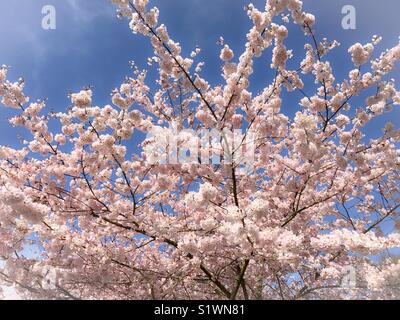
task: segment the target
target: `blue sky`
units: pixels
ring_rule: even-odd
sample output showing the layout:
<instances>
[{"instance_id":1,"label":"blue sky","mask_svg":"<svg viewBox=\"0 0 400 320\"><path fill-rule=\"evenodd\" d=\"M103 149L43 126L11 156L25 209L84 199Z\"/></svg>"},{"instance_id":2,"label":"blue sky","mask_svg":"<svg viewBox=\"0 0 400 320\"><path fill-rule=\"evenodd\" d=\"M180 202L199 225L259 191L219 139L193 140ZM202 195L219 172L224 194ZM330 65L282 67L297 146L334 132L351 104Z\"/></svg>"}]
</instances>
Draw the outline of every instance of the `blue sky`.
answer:
<instances>
[{"instance_id":1,"label":"blue sky","mask_svg":"<svg viewBox=\"0 0 400 320\"><path fill-rule=\"evenodd\" d=\"M0 37L3 41L0 51L0 64L11 65L10 78L15 80L22 75L26 81L26 91L32 100L48 98L47 109L55 111L64 111L69 105L68 92L76 92L89 85L94 86L94 103L101 106L110 103L110 94L113 88L119 86L126 76L131 74L129 61L133 59L139 68L149 68L149 86L156 77L156 68L147 66L147 58L153 54L147 38L132 34L128 26L128 21L117 19L115 6L108 0L29 0L7 1L0 1ZM161 13L159 21L168 26L171 37L181 43L185 57L197 46L203 49L199 58L204 61L203 75L212 84L222 83L219 54L220 48L216 43L221 35L235 52L235 59L241 54L245 41L245 36L251 24L244 10L249 0L154 0L149 3L158 7ZM372 0L304 0L304 9L317 16L316 35L318 39L338 40L342 45L329 55L337 79L342 80L353 66L347 50L356 41L367 43L375 33L384 37L375 54L398 43L400 22L397 18L400 7L398 0L383 0L379 2ZM251 78L251 89L256 93L272 81L276 71L270 69L270 49L260 58L256 59L255 72ZM295 57L288 64L289 69L297 69L303 57L305 41L311 42L311 38L305 38L299 27L295 25L289 25L290 35L287 44L288 48L293 49ZM17 146L16 134L31 138L19 128L10 129L6 119L15 114L15 110L0 108L0 145ZM394 112L375 119L366 130L367 138L379 136L381 129L389 119L396 127L400 127L400 108L396 108ZM341 27L342 7L349 4L356 8L357 20L357 30L345 30ZM46 5L53 5L56 10L56 30L44 30L41 26L43 16L42 7ZM299 91L284 96L283 112L290 116L299 110L298 101L302 97ZM353 108L363 106L363 97L353 99ZM265 0L255 0L254 5L260 9L264 8ZM400 72L398 67L391 77L398 79ZM312 89L306 87L304 91L314 95Z\"/></svg>"},{"instance_id":2,"label":"blue sky","mask_svg":"<svg viewBox=\"0 0 400 320\"><path fill-rule=\"evenodd\" d=\"M9 79L15 80L22 75L26 81L26 91L32 100L48 98L47 110L64 111L70 104L68 92L76 92L89 85L94 86L94 103L101 106L110 103L111 90L120 85L126 75L131 75L129 61L134 60L138 68L149 68L149 86L156 75L156 68L147 66L147 58L153 54L147 38L131 33L126 19L121 20L116 18L116 7L108 0L2 0L0 4L0 37L3 41L0 51L0 64L10 65ZM221 63L219 56L220 47L216 43L220 36L232 47L236 60L243 50L247 32L251 25L244 9L250 0L154 0L149 3L160 8L160 22L167 25L172 38L181 43L185 57L198 45L202 50L199 59L205 61L203 75L212 85L221 83ZM319 40L325 37L330 41L336 39L342 44L328 56L335 71L336 78L340 80L347 76L348 71L354 67L346 50L355 42L367 43L375 33L384 37L375 54L398 43L400 22L397 17L400 7L399 0L304 0L304 9L317 16L316 35ZM251 78L251 89L255 94L271 82L276 72L270 69L271 48L263 56L255 61L255 72ZM20 134L30 140L29 134L19 128L10 129L7 118L15 114L15 110L0 108L0 145L17 146L16 134ZM304 54L303 44L312 40L305 37L297 25L289 25L288 48L293 49L295 57L287 64L290 69L297 69ZM400 108L396 108L392 113L381 116L373 121L366 130L367 138L378 136L385 123L389 120L399 129ZM341 27L342 7L350 4L356 8L357 30L345 30ZM43 16L42 7L46 5L53 5L56 10L56 30L44 30L41 26ZM299 91L284 96L283 112L290 116L299 110L298 101L303 97ZM365 97L353 99L353 108L362 106ZM256 0L252 3L261 10L265 4L265 0ZM399 79L400 65L390 77ZM312 87L304 90L309 94L315 94Z\"/></svg>"},{"instance_id":3,"label":"blue sky","mask_svg":"<svg viewBox=\"0 0 400 320\"><path fill-rule=\"evenodd\" d=\"M63 111L69 106L68 93L78 91L88 85L94 86L94 103L100 105L110 104L110 94L113 88L119 86L124 77L131 74L128 61L134 60L140 68L147 68L147 57L152 55L151 47L145 37L133 35L129 29L127 20L116 19L115 9L110 0L1 0L0 4L0 64L10 65L9 79L15 80L22 75L26 81L26 91L32 100L48 98L48 110ZM197 46L202 48L200 59L206 62L203 72L204 77L212 84L221 83L218 38L222 36L235 52L236 59L242 51L245 41L245 35L250 26L250 22L243 9L251 0L156 0L149 3L160 8L160 22L166 24L173 39L180 42L186 57ZM304 8L317 17L316 32L318 39L326 37L330 40L338 40L342 45L331 54L329 58L333 65L338 79L342 79L353 66L346 49L355 42L367 43L375 33L384 37L377 51L396 45L400 32L400 21L398 17L400 2L396 0L304 0ZM255 66L256 71L252 78L251 89L257 92L268 84L274 73L269 67L270 55L268 50L266 55L256 61ZM0 145L15 145L18 129L10 129L6 119L15 114L14 110L0 108ZM57 18L57 29L48 31L41 29L42 11L43 5L52 5L56 8ZM357 9L357 30L341 29L342 7L349 4ZM311 40L305 38L297 26L290 26L291 33L288 47L293 48L295 53L302 53L304 43ZM393 114L380 117L374 122L368 133L372 136L377 135L380 129L389 118L398 128L400 112L398 108ZM285 101L284 109L289 115L300 109L296 103L301 96L296 93ZM252 0L255 6L262 9L266 3L262 0ZM154 79L155 69L149 68L149 80ZM391 77L398 80L400 65ZM298 60L294 59L292 69L298 68Z\"/></svg>"},{"instance_id":4,"label":"blue sky","mask_svg":"<svg viewBox=\"0 0 400 320\"><path fill-rule=\"evenodd\" d=\"M109 0L17 0L19 1L0 1L0 37L2 44L0 51L0 63L12 66L9 74L12 80L22 76L26 79L26 91L33 100L48 97L48 108L57 111L65 110L69 106L68 93L77 91L91 84L94 88L94 102L99 105L110 103L110 92L123 81L124 77L131 73L128 61L134 60L140 68L147 68L146 58L151 55L151 47L145 37L133 35L129 29L127 20L117 20L114 7ZM222 35L234 50L237 58L242 51L245 40L245 35L250 26L250 22L243 9L250 0L158 0L149 2L159 7L161 12L160 21L168 26L171 37L182 44L184 53L188 55L197 45L203 49L200 58L206 62L202 73L213 85L222 82L220 75L219 47L215 42ZM400 7L398 0L324 0L304 0L304 7L317 16L317 38L326 37L330 40L336 39L343 45L329 57L337 72L337 79L345 76L352 65L346 49L357 40L365 44L375 33L384 36L380 49L393 46L398 42L400 22L397 18ZM256 71L252 78L252 89L257 92L273 77L273 71L269 68L270 56L268 50L266 55L256 61ZM17 130L10 131L6 121L15 111L2 108L0 114L0 144L13 144ZM347 4L353 5L357 11L357 30L345 30L341 28L341 8ZM52 5L56 8L57 18L57 30L42 30L41 25L42 15L41 10L44 5ZM305 39L298 27L290 27L291 33L289 42L294 51L302 54ZM293 114L298 108L296 102L301 96L297 93L284 105L288 114ZM263 0L255 0L254 5L262 10L264 5ZM388 118L384 116L376 122L376 128L380 127ZM298 68L297 60L293 58L293 68ZM154 67L149 73L151 79L155 74ZM400 114L398 110L393 116L397 119ZM397 78L399 74L398 69L392 77Z\"/></svg>"}]
</instances>

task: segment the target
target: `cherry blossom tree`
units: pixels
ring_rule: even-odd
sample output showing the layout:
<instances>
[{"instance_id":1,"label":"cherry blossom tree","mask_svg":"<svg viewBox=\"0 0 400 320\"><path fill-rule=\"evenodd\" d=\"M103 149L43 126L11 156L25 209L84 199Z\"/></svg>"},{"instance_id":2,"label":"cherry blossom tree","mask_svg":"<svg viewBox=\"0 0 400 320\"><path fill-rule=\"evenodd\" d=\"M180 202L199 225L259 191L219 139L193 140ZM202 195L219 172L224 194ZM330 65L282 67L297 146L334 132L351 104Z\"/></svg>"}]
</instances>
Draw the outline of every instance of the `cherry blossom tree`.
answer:
<instances>
[{"instance_id":1,"label":"cherry blossom tree","mask_svg":"<svg viewBox=\"0 0 400 320\"><path fill-rule=\"evenodd\" d=\"M246 10L252 24L243 53L235 53L221 37L222 84L213 87L202 76L198 48L188 57L182 56L180 44L169 37L166 26L158 22L159 10L148 6L148 0L113 0L120 16L129 19L132 31L149 39L155 52L148 62L158 67L158 81L150 86L146 79L146 71L136 69L112 94L110 105L93 105L91 87L70 95L72 105L64 112L46 112L46 101L31 102L24 92L24 80L13 82L7 79L7 65L0 68L0 102L17 113L9 121L12 126L21 126L29 132L18 148L0 147L0 277L2 284L15 287L20 295L27 298L70 299L303 299L326 298L394 298L399 287L394 280L400 271L399 260L384 254L391 248L400 247L399 147L400 131L388 122L378 138L368 138L366 124L400 104L400 95L390 74L400 57L400 44L373 57L380 38L376 36L367 44L356 43L347 50L354 67L343 80L337 80L328 55L340 45L337 41L319 40L314 29L315 17L303 11L300 0L267 0L263 11L249 5ZM195 145L200 141L194 133L200 130L213 130L221 135L212 145L219 163L205 161L197 155L189 161L171 153L172 146ZM253 63L268 49L273 51L270 64L273 80L259 93L249 92ZM289 68L292 52L289 47L287 26L295 23L304 33L304 58L299 66ZM23 257L21 251L30 235L35 235L41 253L34 260ZM283 96L301 93L295 116L290 117L282 112ZM240 148L253 151L251 165L244 168L236 155ZM227 133L240 129L242 133L238 147L233 149ZM349 268L354 268L353 286L342 285ZM59 122L59 129L51 132L49 122ZM138 147L132 141L147 134ZM352 104L356 97L365 103ZM167 134L173 126L175 134ZM163 140L164 149L158 147Z\"/></svg>"}]
</instances>

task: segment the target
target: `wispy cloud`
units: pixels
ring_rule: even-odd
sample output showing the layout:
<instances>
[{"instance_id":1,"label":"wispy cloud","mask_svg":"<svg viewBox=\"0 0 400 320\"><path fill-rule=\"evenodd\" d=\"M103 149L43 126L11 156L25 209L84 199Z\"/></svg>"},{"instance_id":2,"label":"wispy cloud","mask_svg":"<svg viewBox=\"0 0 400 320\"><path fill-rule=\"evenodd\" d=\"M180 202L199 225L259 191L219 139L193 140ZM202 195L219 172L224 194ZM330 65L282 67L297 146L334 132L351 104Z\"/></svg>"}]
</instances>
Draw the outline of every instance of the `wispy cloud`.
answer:
<instances>
[{"instance_id":1,"label":"wispy cloud","mask_svg":"<svg viewBox=\"0 0 400 320\"><path fill-rule=\"evenodd\" d=\"M66 0L67 4L72 8L73 12L73 19L80 22L89 23L94 19L103 16L111 16L115 14L112 6L111 1L95 1L97 2L92 1L72 0Z\"/></svg>"}]
</instances>

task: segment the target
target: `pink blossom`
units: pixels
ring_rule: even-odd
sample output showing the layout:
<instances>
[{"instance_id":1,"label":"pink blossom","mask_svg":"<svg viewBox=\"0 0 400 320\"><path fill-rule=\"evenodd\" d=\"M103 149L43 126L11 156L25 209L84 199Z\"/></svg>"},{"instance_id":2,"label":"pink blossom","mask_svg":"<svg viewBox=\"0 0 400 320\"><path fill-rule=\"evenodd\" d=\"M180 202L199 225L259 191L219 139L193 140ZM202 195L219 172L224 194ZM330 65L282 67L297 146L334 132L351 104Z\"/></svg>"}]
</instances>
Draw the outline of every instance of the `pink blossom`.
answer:
<instances>
[{"instance_id":1,"label":"pink blossom","mask_svg":"<svg viewBox=\"0 0 400 320\"><path fill-rule=\"evenodd\" d=\"M390 285L400 274L399 261L387 255L388 249L400 247L399 186L399 133L394 124L382 124L381 132L371 137L368 131L375 119L400 104L400 96L395 80L389 77L400 57L400 44L370 59L381 38L376 36L366 45L356 43L348 49L355 67L340 72L344 79L335 76L337 66L329 61L331 49L340 50L338 41L319 40L314 15L304 11L301 0L266 0L263 10L249 4L247 11L250 25L243 50L237 54L220 38L221 80L216 86L202 75L201 49L197 48L190 53L169 35L167 27L158 23L159 11L146 0L113 0L121 16L128 18L130 30L147 38L154 52L146 61L155 66L157 71L155 83L150 85L147 72L132 64L133 73L111 92L110 104L94 106L92 89L86 88L70 95L72 105L54 115L42 100L30 104L23 80L10 82L6 66L0 67L0 98L5 107L13 108L9 123L24 128L22 136L10 146L0 146L0 255L6 264L0 266L0 286L6 283L15 285L20 295L27 298L68 299L237 299L393 298L396 293ZM258 91L252 91L257 57L263 57L273 69L272 79ZM42 254L33 260L18 257L32 233L43 248ZM304 35L304 52L291 51L291 20ZM362 286L349 290L342 286L343 278L352 266ZM288 61L293 55L300 64L294 67ZM367 73L361 65L369 61L372 68ZM209 133L205 143L197 135ZM197 150L203 142L209 149ZM250 162L244 155L251 150Z\"/></svg>"}]
</instances>

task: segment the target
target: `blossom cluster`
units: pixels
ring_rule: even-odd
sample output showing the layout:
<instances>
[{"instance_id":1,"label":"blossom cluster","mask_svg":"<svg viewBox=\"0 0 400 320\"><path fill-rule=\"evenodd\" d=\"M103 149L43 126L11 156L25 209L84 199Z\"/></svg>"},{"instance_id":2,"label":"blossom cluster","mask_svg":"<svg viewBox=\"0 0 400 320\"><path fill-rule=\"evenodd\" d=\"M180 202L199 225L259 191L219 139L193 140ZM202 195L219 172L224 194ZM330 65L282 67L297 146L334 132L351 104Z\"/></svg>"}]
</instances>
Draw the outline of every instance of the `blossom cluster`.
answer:
<instances>
[{"instance_id":1,"label":"blossom cluster","mask_svg":"<svg viewBox=\"0 0 400 320\"><path fill-rule=\"evenodd\" d=\"M70 104L65 111L47 112L46 101L31 102L24 92L25 81L8 81L8 66L0 67L0 103L16 112L9 124L25 128L20 147L0 146L0 258L6 262L0 273L0 283L14 284L21 295L31 298L99 299L250 299L367 298L393 298L397 292L389 286L400 270L398 261L387 253L389 249L400 247L399 158L400 131L390 122L383 126L381 135L370 138L367 128L400 104L400 94L390 76L400 58L400 43L378 55L379 36L364 45L357 42L347 50L347 57L354 65L342 79L329 59L330 51L339 50L337 41L319 40L314 30L316 17L304 10L301 0L267 0L262 11L251 4L246 9L251 25L243 52L236 52L220 38L221 84L211 85L201 74L200 48L195 48L187 58L179 43L171 38L157 8L148 8L149 0L113 0L121 16L128 18L130 30L148 38L155 54L147 60L158 69L156 83L149 85L146 71L137 69L111 92L111 104L96 106L96 91L88 87L70 95ZM170 154L175 145L184 151L200 142L194 133L201 130L218 132L207 140L218 160L212 163L200 153L190 157L190 161L180 161L186 154ZM275 76L259 93L251 88L255 60L270 51L269 66ZM306 39L303 52L298 52L300 65L290 60L294 53L290 47L290 22L298 26ZM362 286L350 291L339 288L348 266L356 266ZM19 253L33 236L41 255L30 260ZM239 153L252 145L251 168L242 174ZM228 133L239 129L241 133L239 144L233 147ZM290 106L294 116L286 114L287 95L294 96Z\"/></svg>"}]
</instances>

